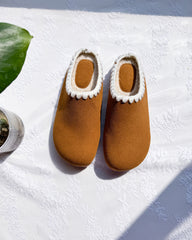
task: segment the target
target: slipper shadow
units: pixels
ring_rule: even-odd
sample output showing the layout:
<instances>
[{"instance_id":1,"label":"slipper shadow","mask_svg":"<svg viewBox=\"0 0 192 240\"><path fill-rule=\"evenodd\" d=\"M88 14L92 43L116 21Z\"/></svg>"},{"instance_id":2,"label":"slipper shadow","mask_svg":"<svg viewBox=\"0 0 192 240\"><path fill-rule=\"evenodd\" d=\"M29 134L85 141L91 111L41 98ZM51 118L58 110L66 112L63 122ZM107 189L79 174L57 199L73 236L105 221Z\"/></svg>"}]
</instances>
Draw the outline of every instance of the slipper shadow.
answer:
<instances>
[{"instance_id":1,"label":"slipper shadow","mask_svg":"<svg viewBox=\"0 0 192 240\"><path fill-rule=\"evenodd\" d=\"M105 79L103 83L103 90L104 88L103 95L103 101L101 113L101 136L99 145L95 159L94 168L95 173L97 176L98 177L104 180L107 180L116 178L120 177L126 173L128 172L117 172L110 169L106 163L105 160L103 152L103 134L105 122L105 118L107 106L108 97L110 77L111 75L111 71L110 69L106 75L105 74Z\"/></svg>"}]
</instances>

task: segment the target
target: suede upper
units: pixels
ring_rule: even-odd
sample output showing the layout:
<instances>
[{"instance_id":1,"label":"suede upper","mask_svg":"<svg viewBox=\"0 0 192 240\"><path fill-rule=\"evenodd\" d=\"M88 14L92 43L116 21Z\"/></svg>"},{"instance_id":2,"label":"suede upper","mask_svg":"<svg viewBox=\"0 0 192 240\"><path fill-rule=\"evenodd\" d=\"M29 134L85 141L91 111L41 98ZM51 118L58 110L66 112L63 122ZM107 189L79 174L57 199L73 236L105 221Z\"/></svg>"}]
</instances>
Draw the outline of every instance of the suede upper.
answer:
<instances>
[{"instance_id":1,"label":"suede upper","mask_svg":"<svg viewBox=\"0 0 192 240\"><path fill-rule=\"evenodd\" d=\"M66 76L65 78L61 92L56 114L55 119L53 130L53 137L55 146L59 154L67 161L73 165L78 166L84 167L91 163L95 156L98 146L100 138L100 117L103 89L103 85L97 95L90 98L84 99L82 98L78 99L69 95L66 90ZM87 87L89 83L88 79L84 78L91 78L94 70L92 65L89 60L81 60L78 67L77 66L76 78L75 80L77 84L81 88L80 90L84 91L83 87Z\"/></svg>"},{"instance_id":2,"label":"suede upper","mask_svg":"<svg viewBox=\"0 0 192 240\"><path fill-rule=\"evenodd\" d=\"M53 133L54 142L57 150L62 157L66 160L75 165L86 166L91 163L95 156L98 147L100 136L100 112L101 108L103 88L100 92L96 97L85 99L87 100L73 98L67 95L65 88L65 82L61 92L61 96L59 101L54 124Z\"/></svg>"},{"instance_id":3,"label":"suede upper","mask_svg":"<svg viewBox=\"0 0 192 240\"><path fill-rule=\"evenodd\" d=\"M123 171L131 169L135 167L141 163L144 159L148 151L150 143L150 133L149 120L147 100L147 92L146 90L144 96L142 100L136 103L126 103L118 102L114 99L112 99L111 94L109 94L105 125L104 136L104 152L105 158L109 166L115 170Z\"/></svg>"},{"instance_id":4,"label":"suede upper","mask_svg":"<svg viewBox=\"0 0 192 240\"><path fill-rule=\"evenodd\" d=\"M144 90L144 94L140 100L134 101L131 104L129 101L125 102L121 100L118 101L116 97L113 98L111 92L111 84L110 87L106 116L104 134L103 138L104 152L105 157L106 161L110 168L114 170L121 171L125 171L133 168L139 165L144 159L148 151L150 143L150 127L149 120L148 105L146 83L144 82L145 89ZM136 69L130 66L131 65L126 63L122 64L119 70L119 76L117 73L115 78L119 77L120 84L121 90L126 95L130 90L130 96L134 99L134 95L131 91L136 92L135 88L138 87L138 92L141 85L139 78L139 75L137 75L137 80L135 75ZM120 92L118 97L121 97L121 92ZM114 79L112 80L116 81L119 79Z\"/></svg>"}]
</instances>

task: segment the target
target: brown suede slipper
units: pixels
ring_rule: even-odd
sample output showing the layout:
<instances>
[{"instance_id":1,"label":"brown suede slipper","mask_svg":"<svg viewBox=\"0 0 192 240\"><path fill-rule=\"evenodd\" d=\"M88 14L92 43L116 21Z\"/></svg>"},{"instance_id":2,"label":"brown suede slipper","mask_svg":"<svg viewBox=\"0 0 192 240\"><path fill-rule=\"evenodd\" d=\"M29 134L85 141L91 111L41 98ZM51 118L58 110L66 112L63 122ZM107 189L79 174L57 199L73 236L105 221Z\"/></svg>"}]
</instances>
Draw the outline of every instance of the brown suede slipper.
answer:
<instances>
[{"instance_id":1,"label":"brown suede slipper","mask_svg":"<svg viewBox=\"0 0 192 240\"><path fill-rule=\"evenodd\" d=\"M53 137L55 146L59 154L67 161L73 165L83 167L89 165L95 157L100 138L100 117L103 89L103 85L102 81L103 79L101 65L97 55L90 51L86 50L81 50L77 52L72 60L65 78L60 96L53 129Z\"/></svg>"},{"instance_id":2,"label":"brown suede slipper","mask_svg":"<svg viewBox=\"0 0 192 240\"><path fill-rule=\"evenodd\" d=\"M116 61L112 70L110 85L104 133L104 153L106 161L110 168L117 171L127 171L139 165L143 161L147 154L150 144L150 129L148 108L147 91L145 80L140 64L134 55L129 54L119 57Z\"/></svg>"}]
</instances>

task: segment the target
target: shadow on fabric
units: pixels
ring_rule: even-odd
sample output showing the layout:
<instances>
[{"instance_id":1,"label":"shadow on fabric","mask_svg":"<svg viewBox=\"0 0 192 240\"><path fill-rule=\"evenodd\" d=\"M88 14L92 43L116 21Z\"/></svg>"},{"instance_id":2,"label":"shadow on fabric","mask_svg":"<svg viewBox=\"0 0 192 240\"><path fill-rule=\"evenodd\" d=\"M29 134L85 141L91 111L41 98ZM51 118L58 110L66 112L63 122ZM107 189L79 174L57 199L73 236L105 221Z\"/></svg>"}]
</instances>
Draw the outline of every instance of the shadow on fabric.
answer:
<instances>
[{"instance_id":1,"label":"shadow on fabric","mask_svg":"<svg viewBox=\"0 0 192 240\"><path fill-rule=\"evenodd\" d=\"M139 1L141 0L118 0L120 1L112 0L100 0L96 1L82 0L81 1L77 0L70 0L72 1L67 0L43 1L35 0L31 1L27 0L0 0L0 6L4 7L27 8L51 9L60 10L78 10L82 11L105 12L122 12L132 14L152 15L175 16L183 16L187 17L192 16L191 0L168 0L170 1L164 0L155 0L151 1L147 0Z\"/></svg>"},{"instance_id":2,"label":"shadow on fabric","mask_svg":"<svg viewBox=\"0 0 192 240\"><path fill-rule=\"evenodd\" d=\"M152 240L161 240L166 239L169 235L179 224L184 223L185 219L191 215L192 211L192 165L184 169L170 184L140 216L117 240L129 240L127 239L136 240ZM178 237L176 233L175 239L186 239L186 232L186 231L180 232ZM192 231L191 228L190 235Z\"/></svg>"},{"instance_id":3,"label":"shadow on fabric","mask_svg":"<svg viewBox=\"0 0 192 240\"><path fill-rule=\"evenodd\" d=\"M1 164L13 153L11 152L9 153L4 153L0 154L0 164Z\"/></svg>"}]
</instances>

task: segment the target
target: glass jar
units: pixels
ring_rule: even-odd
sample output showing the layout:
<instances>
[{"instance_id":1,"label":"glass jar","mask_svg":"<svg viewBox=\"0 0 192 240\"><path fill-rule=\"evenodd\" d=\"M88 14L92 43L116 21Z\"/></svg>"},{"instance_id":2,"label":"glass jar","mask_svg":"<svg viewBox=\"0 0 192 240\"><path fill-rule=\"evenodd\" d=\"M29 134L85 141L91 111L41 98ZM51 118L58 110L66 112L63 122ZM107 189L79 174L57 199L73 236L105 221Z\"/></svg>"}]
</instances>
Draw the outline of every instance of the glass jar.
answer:
<instances>
[{"instance_id":1,"label":"glass jar","mask_svg":"<svg viewBox=\"0 0 192 240\"><path fill-rule=\"evenodd\" d=\"M24 135L24 126L22 120L15 114L4 109L0 108L0 154L13 151L18 147L22 140Z\"/></svg>"}]
</instances>

